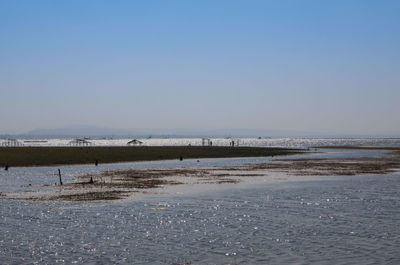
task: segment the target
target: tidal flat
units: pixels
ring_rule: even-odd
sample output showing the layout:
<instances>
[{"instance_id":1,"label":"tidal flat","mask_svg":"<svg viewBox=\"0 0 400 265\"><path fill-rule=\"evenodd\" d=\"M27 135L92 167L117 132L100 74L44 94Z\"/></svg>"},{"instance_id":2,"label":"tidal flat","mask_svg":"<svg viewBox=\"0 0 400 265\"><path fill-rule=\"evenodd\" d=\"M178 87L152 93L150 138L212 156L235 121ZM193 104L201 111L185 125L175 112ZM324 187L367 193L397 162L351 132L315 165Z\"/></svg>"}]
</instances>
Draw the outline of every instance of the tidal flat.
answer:
<instances>
[{"instance_id":1,"label":"tidal flat","mask_svg":"<svg viewBox=\"0 0 400 265\"><path fill-rule=\"evenodd\" d=\"M7 167L47 166L62 165L72 165L102 163L112 163L177 159L214 158L245 157L259 157L285 155L304 152L304 149L284 148L258 147L237 147L215 146L112 146L87 146L85 147L0 147L0 167Z\"/></svg>"},{"instance_id":2,"label":"tidal flat","mask_svg":"<svg viewBox=\"0 0 400 265\"><path fill-rule=\"evenodd\" d=\"M73 181L60 185L38 185L37 189L48 188L49 190L2 193L1 199L11 199L35 201L101 201L125 199L137 193L155 192L168 186L181 185L216 184L236 184L254 178L269 178L285 180L289 177L314 176L349 176L379 174L386 174L398 171L400 167L400 148L379 148L380 151L387 151L376 157L350 157L310 158L305 155L296 158L280 157L264 163L254 163L235 166L224 166L204 168L157 168L129 169L106 170L94 173L85 173L74 176ZM354 147L360 149L371 150L366 147ZM349 147L341 148L344 149L352 149ZM56 192L52 188L57 188Z\"/></svg>"}]
</instances>

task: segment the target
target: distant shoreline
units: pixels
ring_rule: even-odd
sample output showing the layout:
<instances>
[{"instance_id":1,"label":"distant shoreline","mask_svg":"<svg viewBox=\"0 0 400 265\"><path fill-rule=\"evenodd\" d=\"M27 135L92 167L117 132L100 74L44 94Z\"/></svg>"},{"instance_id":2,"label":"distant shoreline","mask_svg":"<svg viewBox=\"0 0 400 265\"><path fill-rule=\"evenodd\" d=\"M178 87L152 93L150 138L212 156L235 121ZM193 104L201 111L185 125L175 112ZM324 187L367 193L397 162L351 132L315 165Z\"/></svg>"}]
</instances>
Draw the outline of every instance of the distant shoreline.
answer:
<instances>
[{"instance_id":1,"label":"distant shoreline","mask_svg":"<svg viewBox=\"0 0 400 265\"><path fill-rule=\"evenodd\" d=\"M10 167L49 166L62 165L93 164L111 163L124 162L146 161L180 159L215 158L244 157L261 157L296 154L306 151L302 149L276 148L258 147L250 147L194 146L151 146L123 147L96 147L90 146L88 147L0 147L0 167Z\"/></svg>"}]
</instances>

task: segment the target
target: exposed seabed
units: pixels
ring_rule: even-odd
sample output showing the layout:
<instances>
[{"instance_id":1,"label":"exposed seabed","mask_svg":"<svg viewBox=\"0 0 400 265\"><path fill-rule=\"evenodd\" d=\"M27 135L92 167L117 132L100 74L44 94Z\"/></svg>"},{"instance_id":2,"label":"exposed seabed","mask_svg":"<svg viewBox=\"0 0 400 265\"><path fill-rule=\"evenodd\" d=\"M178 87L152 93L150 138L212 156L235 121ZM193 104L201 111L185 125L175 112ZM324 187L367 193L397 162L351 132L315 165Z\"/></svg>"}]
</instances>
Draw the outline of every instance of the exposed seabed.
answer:
<instances>
[{"instance_id":1,"label":"exposed seabed","mask_svg":"<svg viewBox=\"0 0 400 265\"><path fill-rule=\"evenodd\" d=\"M6 192L0 193L0 199L39 201L94 201L121 200L137 194L166 192L168 187L182 185L219 184L235 184L255 179L262 179L272 181L288 181L307 176L346 176L380 174L386 174L400 170L400 150L396 148L382 148L378 149L388 151L378 157L350 157L328 158L310 158L304 155L300 158L278 158L266 163L246 164L239 166L203 168L179 168L107 170L97 173L88 173L75 176L74 181L60 185L43 185L29 186L30 190L23 190L15 192ZM339 147L343 149L369 149L365 147Z\"/></svg>"}]
</instances>

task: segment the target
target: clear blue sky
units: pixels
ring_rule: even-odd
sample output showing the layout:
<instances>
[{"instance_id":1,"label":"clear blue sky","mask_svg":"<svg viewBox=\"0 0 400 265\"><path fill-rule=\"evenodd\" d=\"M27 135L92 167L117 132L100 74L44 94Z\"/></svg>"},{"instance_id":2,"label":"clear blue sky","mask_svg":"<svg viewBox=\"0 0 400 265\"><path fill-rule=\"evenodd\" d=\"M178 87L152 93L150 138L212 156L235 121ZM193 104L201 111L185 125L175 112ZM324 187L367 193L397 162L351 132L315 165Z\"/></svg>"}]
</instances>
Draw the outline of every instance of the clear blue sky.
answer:
<instances>
[{"instance_id":1,"label":"clear blue sky","mask_svg":"<svg viewBox=\"0 0 400 265\"><path fill-rule=\"evenodd\" d=\"M333 1L281 1L199 1L98 1L29 1L0 0L0 133L16 133L38 128L56 128L74 125L93 125L114 128L182 128L199 129L248 128L367 134L400 134L400 1L337 0Z\"/></svg>"}]
</instances>

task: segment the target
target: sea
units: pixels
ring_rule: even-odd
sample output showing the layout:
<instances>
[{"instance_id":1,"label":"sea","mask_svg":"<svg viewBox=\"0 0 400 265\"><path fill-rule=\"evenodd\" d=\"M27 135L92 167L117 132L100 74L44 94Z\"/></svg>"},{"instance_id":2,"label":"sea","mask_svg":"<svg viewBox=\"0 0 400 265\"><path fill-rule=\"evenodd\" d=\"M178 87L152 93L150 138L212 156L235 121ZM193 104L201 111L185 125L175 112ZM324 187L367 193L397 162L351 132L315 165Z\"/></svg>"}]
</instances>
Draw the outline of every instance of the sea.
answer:
<instances>
[{"instance_id":1,"label":"sea","mask_svg":"<svg viewBox=\"0 0 400 265\"><path fill-rule=\"evenodd\" d=\"M37 202L5 199L6 192L21 192L35 189L35 185L54 183L57 177L56 172L59 167L65 175L65 182L71 181L79 174L118 169L137 168L164 168L237 166L249 163L266 163L273 158L235 158L188 160L175 160L88 165L80 165L56 167L20 167L0 171L0 264L400 264L400 228L400 172L381 175L345 176L306 176L286 178L278 175L267 177L249 178L238 184L216 184L180 185L158 189L153 192L138 194L123 200L88 202ZM300 157L378 157L386 152L381 150L361 150L319 149L314 146L354 145L373 146L400 146L400 139L390 138L342 138L275 138L261 139L242 138L238 139L212 138L213 145L229 145L232 140L238 140L239 146L286 147L312 149L314 153L295 156ZM189 139L137 139L149 146L178 145L202 145L202 139ZM30 139L17 139L23 145L68 146L73 139L44 139L40 142L24 142ZM131 139L87 139L94 146L125 146Z\"/></svg>"}]
</instances>

